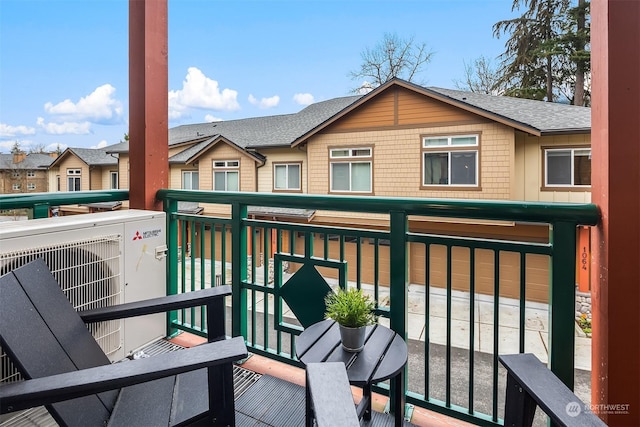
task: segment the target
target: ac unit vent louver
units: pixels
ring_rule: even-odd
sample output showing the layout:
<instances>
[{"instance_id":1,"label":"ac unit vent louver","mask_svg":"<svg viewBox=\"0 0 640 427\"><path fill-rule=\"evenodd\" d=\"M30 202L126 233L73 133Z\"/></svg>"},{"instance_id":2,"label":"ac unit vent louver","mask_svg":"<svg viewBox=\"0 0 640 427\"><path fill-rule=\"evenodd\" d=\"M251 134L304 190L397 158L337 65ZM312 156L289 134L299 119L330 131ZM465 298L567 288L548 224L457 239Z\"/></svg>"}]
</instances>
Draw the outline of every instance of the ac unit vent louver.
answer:
<instances>
[{"instance_id":1,"label":"ac unit vent louver","mask_svg":"<svg viewBox=\"0 0 640 427\"><path fill-rule=\"evenodd\" d=\"M122 239L122 235L107 235L103 236L94 236L90 239L19 250L0 254L0 275L38 258L42 258L52 272L68 299L77 310L83 310L114 305L120 303L120 248ZM88 324L88 328L104 351L108 355L117 351L121 344L121 320ZM3 351L0 357L2 368L1 382L20 379Z\"/></svg>"}]
</instances>

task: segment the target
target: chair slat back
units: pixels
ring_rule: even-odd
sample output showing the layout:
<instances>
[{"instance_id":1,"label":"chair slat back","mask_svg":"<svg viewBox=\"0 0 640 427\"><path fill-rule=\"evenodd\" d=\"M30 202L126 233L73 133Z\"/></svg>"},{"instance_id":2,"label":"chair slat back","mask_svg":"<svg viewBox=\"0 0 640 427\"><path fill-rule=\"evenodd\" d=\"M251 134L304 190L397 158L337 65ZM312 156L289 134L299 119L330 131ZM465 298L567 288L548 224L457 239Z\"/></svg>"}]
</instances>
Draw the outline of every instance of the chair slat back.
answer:
<instances>
[{"instance_id":1,"label":"chair slat back","mask_svg":"<svg viewBox=\"0 0 640 427\"><path fill-rule=\"evenodd\" d=\"M44 262L39 259L14 270L0 278L0 342L14 364L25 378L38 378L110 363L108 359L80 318ZM55 420L62 425L104 425L113 408L118 391L114 391L90 396L46 406Z\"/></svg>"}]
</instances>

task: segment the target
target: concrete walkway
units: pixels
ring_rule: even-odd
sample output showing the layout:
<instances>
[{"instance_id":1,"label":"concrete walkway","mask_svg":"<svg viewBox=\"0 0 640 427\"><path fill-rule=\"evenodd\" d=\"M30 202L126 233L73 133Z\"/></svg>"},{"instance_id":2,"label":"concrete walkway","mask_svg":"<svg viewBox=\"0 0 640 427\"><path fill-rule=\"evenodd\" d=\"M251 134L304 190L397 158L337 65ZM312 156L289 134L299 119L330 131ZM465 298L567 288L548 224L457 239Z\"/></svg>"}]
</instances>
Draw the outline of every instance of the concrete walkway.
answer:
<instances>
[{"instance_id":1,"label":"concrete walkway","mask_svg":"<svg viewBox=\"0 0 640 427\"><path fill-rule=\"evenodd\" d=\"M410 284L408 290L408 336L410 340L424 341L428 339L431 344L446 345L447 339L447 300L446 289L431 287L429 291L429 321L427 338L426 307L426 289L424 285ZM527 302L525 309L525 352L533 353L543 362L548 362L549 305L535 302ZM499 339L498 354L518 353L519 349L519 300L500 297L498 311L498 331ZM493 354L494 314L494 297L489 295L476 294L474 305L474 351ZM452 290L451 299L451 346L460 349L470 349L470 293ZM575 368L586 371L591 371L591 338L587 337L575 323ZM384 306L389 304L389 288L380 287L378 304ZM263 293L256 293L256 312L262 312L264 306ZM373 296L373 286L365 284L361 286L365 292ZM295 317L284 303L282 314L286 317ZM257 282L262 283L262 268L256 268ZM268 304L270 313L273 313L273 298L270 294ZM333 279L326 279L330 286L337 287L337 281ZM229 281L231 277L230 266L227 266L226 276ZM185 266L189 278L191 263L187 262ZM381 318L380 323L388 326L388 319ZM206 265L206 277L211 277L208 273L209 265ZM284 273L283 282L291 275ZM251 298L247 298L250 309L252 304ZM196 260L196 269L199 269L199 260ZM217 272L222 271L218 262ZM199 273L195 280L199 283ZM356 286L350 282L348 286Z\"/></svg>"}]
</instances>

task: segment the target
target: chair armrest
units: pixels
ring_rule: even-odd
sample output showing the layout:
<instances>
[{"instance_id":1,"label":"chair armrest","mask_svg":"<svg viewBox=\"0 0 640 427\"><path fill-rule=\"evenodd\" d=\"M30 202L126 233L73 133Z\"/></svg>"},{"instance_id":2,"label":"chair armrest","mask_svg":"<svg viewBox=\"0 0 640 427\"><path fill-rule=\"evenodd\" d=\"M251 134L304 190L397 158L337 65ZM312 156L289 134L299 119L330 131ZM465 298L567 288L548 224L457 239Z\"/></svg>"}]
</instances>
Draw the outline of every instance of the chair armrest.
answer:
<instances>
[{"instance_id":1,"label":"chair armrest","mask_svg":"<svg viewBox=\"0 0 640 427\"><path fill-rule=\"evenodd\" d=\"M585 405L566 385L533 354L525 353L524 354L502 355L498 358L507 371L507 390L504 425L531 425L536 404L552 419L554 425L584 427L590 426L599 427L607 425L593 413L585 410ZM574 408L576 410L570 413L570 408Z\"/></svg>"},{"instance_id":2,"label":"chair armrest","mask_svg":"<svg viewBox=\"0 0 640 427\"><path fill-rule=\"evenodd\" d=\"M315 418L315 425L319 427L328 427L335 426L348 427L360 426L345 366L343 362L326 362L322 363L310 363L306 365L306 426L312 426Z\"/></svg>"},{"instance_id":3,"label":"chair armrest","mask_svg":"<svg viewBox=\"0 0 640 427\"><path fill-rule=\"evenodd\" d=\"M117 363L4 385L0 387L0 414L53 403L137 384L207 367L228 363L247 357L247 349L242 336L210 343L182 350L158 355L153 357Z\"/></svg>"},{"instance_id":4,"label":"chair armrest","mask_svg":"<svg viewBox=\"0 0 640 427\"><path fill-rule=\"evenodd\" d=\"M77 312L85 323L87 323L127 318L150 314L161 313L181 309L205 305L216 299L231 295L231 285L225 285L179 294L111 306Z\"/></svg>"}]
</instances>

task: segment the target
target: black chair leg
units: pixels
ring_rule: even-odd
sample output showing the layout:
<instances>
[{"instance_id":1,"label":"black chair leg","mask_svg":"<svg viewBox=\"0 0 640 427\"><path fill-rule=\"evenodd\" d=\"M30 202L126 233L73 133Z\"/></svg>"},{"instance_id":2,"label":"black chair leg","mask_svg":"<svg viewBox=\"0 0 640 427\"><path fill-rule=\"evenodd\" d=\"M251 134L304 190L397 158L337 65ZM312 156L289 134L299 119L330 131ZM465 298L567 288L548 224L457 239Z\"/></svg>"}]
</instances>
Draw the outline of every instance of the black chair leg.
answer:
<instances>
[{"instance_id":1,"label":"black chair leg","mask_svg":"<svg viewBox=\"0 0 640 427\"><path fill-rule=\"evenodd\" d=\"M208 368L209 403L210 415L214 426L235 426L235 407L234 396L233 373L233 365L231 363Z\"/></svg>"},{"instance_id":2,"label":"black chair leg","mask_svg":"<svg viewBox=\"0 0 640 427\"><path fill-rule=\"evenodd\" d=\"M508 374L507 377L504 426L531 427L532 425L537 405L534 399L520 386L512 375Z\"/></svg>"}]
</instances>

